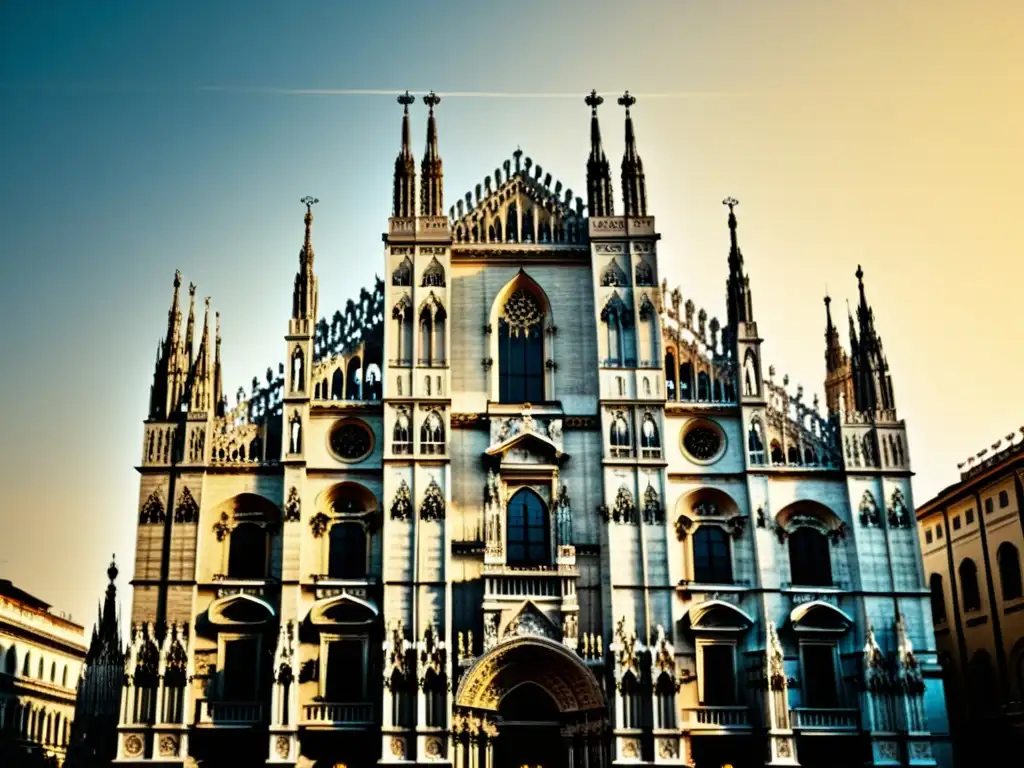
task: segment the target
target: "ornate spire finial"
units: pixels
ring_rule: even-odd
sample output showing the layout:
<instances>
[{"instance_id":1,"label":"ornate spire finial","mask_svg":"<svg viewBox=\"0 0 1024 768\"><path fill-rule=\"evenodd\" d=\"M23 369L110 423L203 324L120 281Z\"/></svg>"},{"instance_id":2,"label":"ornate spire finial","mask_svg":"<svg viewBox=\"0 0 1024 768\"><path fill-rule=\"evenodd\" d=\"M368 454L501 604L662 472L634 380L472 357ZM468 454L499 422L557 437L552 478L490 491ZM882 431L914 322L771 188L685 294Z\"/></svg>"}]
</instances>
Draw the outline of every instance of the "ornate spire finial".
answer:
<instances>
[{"instance_id":1,"label":"ornate spire finial","mask_svg":"<svg viewBox=\"0 0 1024 768\"><path fill-rule=\"evenodd\" d=\"M318 203L318 199L310 196L306 196L300 199L300 202L306 206L307 210L304 219L306 227L306 243L308 244L310 240L311 226L313 219L311 211L312 206Z\"/></svg>"},{"instance_id":2,"label":"ornate spire finial","mask_svg":"<svg viewBox=\"0 0 1024 768\"><path fill-rule=\"evenodd\" d=\"M861 265L858 265L857 271L856 271L855 275L857 278L859 283L862 285L863 281L863 271Z\"/></svg>"},{"instance_id":3,"label":"ornate spire finial","mask_svg":"<svg viewBox=\"0 0 1024 768\"><path fill-rule=\"evenodd\" d=\"M602 104L604 100L602 96L598 95L595 88L585 99L585 103L592 108L592 115L596 115L598 106Z\"/></svg>"},{"instance_id":4,"label":"ornate spire finial","mask_svg":"<svg viewBox=\"0 0 1024 768\"><path fill-rule=\"evenodd\" d=\"M115 557L112 553L112 558L109 566L107 572L108 578L110 582L114 582L118 575L118 570L116 566Z\"/></svg>"},{"instance_id":5,"label":"ornate spire finial","mask_svg":"<svg viewBox=\"0 0 1024 768\"><path fill-rule=\"evenodd\" d=\"M409 105L415 102L415 97L410 94L408 90L404 94L397 97L397 102L403 105L405 114L408 114L409 110Z\"/></svg>"},{"instance_id":6,"label":"ornate spire finial","mask_svg":"<svg viewBox=\"0 0 1024 768\"><path fill-rule=\"evenodd\" d=\"M431 91L426 95L423 98L424 103L428 106L430 114L433 115L433 110L436 105L440 103L441 98Z\"/></svg>"},{"instance_id":7,"label":"ornate spire finial","mask_svg":"<svg viewBox=\"0 0 1024 768\"><path fill-rule=\"evenodd\" d=\"M619 97L617 101L619 105L625 107L627 116L629 115L630 107L636 103L637 99L627 91L624 92L623 96Z\"/></svg>"},{"instance_id":8,"label":"ornate spire finial","mask_svg":"<svg viewBox=\"0 0 1024 768\"><path fill-rule=\"evenodd\" d=\"M733 213L734 208L739 202L738 200L732 197L727 197L721 202L729 208L730 213Z\"/></svg>"},{"instance_id":9,"label":"ornate spire finial","mask_svg":"<svg viewBox=\"0 0 1024 768\"><path fill-rule=\"evenodd\" d=\"M175 275L173 285L175 289L181 288L182 280L182 275L180 270L175 270Z\"/></svg>"}]
</instances>

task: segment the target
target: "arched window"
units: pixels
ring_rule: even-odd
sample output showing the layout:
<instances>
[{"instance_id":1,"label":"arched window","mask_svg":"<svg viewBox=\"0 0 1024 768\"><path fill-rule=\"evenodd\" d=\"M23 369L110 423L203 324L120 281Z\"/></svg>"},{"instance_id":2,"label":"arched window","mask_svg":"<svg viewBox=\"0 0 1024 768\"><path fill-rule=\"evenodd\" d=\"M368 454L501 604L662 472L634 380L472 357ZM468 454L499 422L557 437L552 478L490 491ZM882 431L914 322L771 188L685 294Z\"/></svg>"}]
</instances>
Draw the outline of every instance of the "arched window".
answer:
<instances>
[{"instance_id":1,"label":"arched window","mask_svg":"<svg viewBox=\"0 0 1024 768\"><path fill-rule=\"evenodd\" d=\"M675 683L668 673L663 672L658 678L655 691L657 700L658 721L654 727L664 729L672 729L676 728L675 707Z\"/></svg>"},{"instance_id":2,"label":"arched window","mask_svg":"<svg viewBox=\"0 0 1024 768\"><path fill-rule=\"evenodd\" d=\"M612 421L609 435L611 456L617 458L629 458L632 454L632 443L630 433L629 425L623 414L620 412L615 415Z\"/></svg>"},{"instance_id":3,"label":"arched window","mask_svg":"<svg viewBox=\"0 0 1024 768\"><path fill-rule=\"evenodd\" d=\"M801 457L799 447L791 444L788 449L788 463L791 465L801 465Z\"/></svg>"},{"instance_id":4,"label":"arched window","mask_svg":"<svg viewBox=\"0 0 1024 768\"><path fill-rule=\"evenodd\" d=\"M399 412L396 417L395 425L393 431L392 450L394 454L412 454L412 444L409 421L408 415L404 412Z\"/></svg>"},{"instance_id":5,"label":"arched window","mask_svg":"<svg viewBox=\"0 0 1024 768\"><path fill-rule=\"evenodd\" d=\"M341 579L364 579L367 571L367 546L365 530L361 524L353 522L338 522L331 527L329 535L329 553L328 574L330 578Z\"/></svg>"},{"instance_id":6,"label":"arched window","mask_svg":"<svg viewBox=\"0 0 1024 768\"><path fill-rule=\"evenodd\" d=\"M262 527L254 523L241 523L231 531L229 539L229 549L228 576L237 579L261 579L266 578L268 554L268 544L266 530Z\"/></svg>"},{"instance_id":7,"label":"arched window","mask_svg":"<svg viewBox=\"0 0 1024 768\"><path fill-rule=\"evenodd\" d=\"M499 323L499 401L505 403L544 402L544 384L543 311L536 297L522 288L517 288L505 303Z\"/></svg>"},{"instance_id":8,"label":"arched window","mask_svg":"<svg viewBox=\"0 0 1024 768\"><path fill-rule=\"evenodd\" d=\"M771 461L773 465L781 465L785 464L785 459L781 445L778 441L771 441Z\"/></svg>"},{"instance_id":9,"label":"arched window","mask_svg":"<svg viewBox=\"0 0 1024 768\"><path fill-rule=\"evenodd\" d=\"M682 401L689 401L693 399L693 367L691 363L687 362L681 364L679 368L678 399Z\"/></svg>"},{"instance_id":10,"label":"arched window","mask_svg":"<svg viewBox=\"0 0 1024 768\"><path fill-rule=\"evenodd\" d=\"M666 388L666 400L677 400L678 380L678 371L674 354L668 351L665 356Z\"/></svg>"},{"instance_id":11,"label":"arched window","mask_svg":"<svg viewBox=\"0 0 1024 768\"><path fill-rule=\"evenodd\" d=\"M623 708L623 727L629 729L642 728L642 701L639 683L631 671L627 671L622 678L620 686Z\"/></svg>"},{"instance_id":12,"label":"arched window","mask_svg":"<svg viewBox=\"0 0 1024 768\"><path fill-rule=\"evenodd\" d=\"M612 366L636 367L636 344L632 309L626 306L616 292L609 300L601 311L600 318L607 328L607 355L606 364Z\"/></svg>"},{"instance_id":13,"label":"arched window","mask_svg":"<svg viewBox=\"0 0 1024 768\"><path fill-rule=\"evenodd\" d=\"M509 565L529 566L550 564L550 529L547 507L537 493L527 487L516 492L509 501L507 507L507 561Z\"/></svg>"},{"instance_id":14,"label":"arched window","mask_svg":"<svg viewBox=\"0 0 1024 768\"><path fill-rule=\"evenodd\" d=\"M420 444L421 452L427 454L443 454L445 451L445 442L444 425L440 416L436 411L432 411L427 416L421 428L420 439Z\"/></svg>"},{"instance_id":15,"label":"arched window","mask_svg":"<svg viewBox=\"0 0 1024 768\"><path fill-rule=\"evenodd\" d=\"M40 657L38 665L38 672L37 676L39 680L45 680L45 666L44 659Z\"/></svg>"},{"instance_id":16,"label":"arched window","mask_svg":"<svg viewBox=\"0 0 1024 768\"><path fill-rule=\"evenodd\" d=\"M721 528L715 525L701 525L693 536L693 577L695 582L703 584L732 584L733 580L730 546L727 533Z\"/></svg>"},{"instance_id":17,"label":"arched window","mask_svg":"<svg viewBox=\"0 0 1024 768\"><path fill-rule=\"evenodd\" d=\"M823 533L813 528L804 526L796 529L789 535L788 544L792 584L800 586L833 586L830 551L827 538Z\"/></svg>"},{"instance_id":18,"label":"arched window","mask_svg":"<svg viewBox=\"0 0 1024 768\"><path fill-rule=\"evenodd\" d=\"M407 295L403 295L392 311L392 316L395 322L397 351L395 363L399 365L407 365L411 363L412 353L412 335L413 331L411 303Z\"/></svg>"},{"instance_id":19,"label":"arched window","mask_svg":"<svg viewBox=\"0 0 1024 768\"><path fill-rule=\"evenodd\" d=\"M30 677L30 659L31 655L30 652L26 651L23 662L22 671L22 676L26 677Z\"/></svg>"},{"instance_id":20,"label":"arched window","mask_svg":"<svg viewBox=\"0 0 1024 768\"><path fill-rule=\"evenodd\" d=\"M413 709L413 693L406 679L399 671L395 670L392 674L390 680L390 689L392 697L392 726L399 728L409 728L414 726Z\"/></svg>"},{"instance_id":21,"label":"arched window","mask_svg":"<svg viewBox=\"0 0 1024 768\"><path fill-rule=\"evenodd\" d=\"M757 395L758 389L758 382L756 362L756 358L752 350L748 349L745 354L743 368L743 391L745 396L752 397Z\"/></svg>"},{"instance_id":22,"label":"arched window","mask_svg":"<svg viewBox=\"0 0 1024 768\"><path fill-rule=\"evenodd\" d=\"M437 674L432 668L425 673L423 686L425 699L425 717L427 727L445 727L446 723L445 713L446 703L445 686L442 675Z\"/></svg>"},{"instance_id":23,"label":"arched window","mask_svg":"<svg viewBox=\"0 0 1024 768\"><path fill-rule=\"evenodd\" d=\"M304 357L301 349L297 347L294 352L292 358L292 367L291 390L294 392L300 392L304 390Z\"/></svg>"},{"instance_id":24,"label":"arched window","mask_svg":"<svg viewBox=\"0 0 1024 768\"><path fill-rule=\"evenodd\" d=\"M1003 601L1013 600L1022 597L1022 586L1021 569L1018 551L1014 545L1005 541L997 550L997 559L999 570Z\"/></svg>"},{"instance_id":25,"label":"arched window","mask_svg":"<svg viewBox=\"0 0 1024 768\"><path fill-rule=\"evenodd\" d=\"M965 558L961 563L958 569L958 573L961 584L961 591L962 607L964 611L975 611L981 609L981 600L976 566L971 558Z\"/></svg>"},{"instance_id":26,"label":"arched window","mask_svg":"<svg viewBox=\"0 0 1024 768\"><path fill-rule=\"evenodd\" d=\"M422 278L422 287L445 287L445 270L434 256L424 272Z\"/></svg>"},{"instance_id":27,"label":"arched window","mask_svg":"<svg viewBox=\"0 0 1024 768\"><path fill-rule=\"evenodd\" d=\"M711 399L710 394L710 378L706 371L700 371L697 375L697 395L696 399L699 401L708 401Z\"/></svg>"},{"instance_id":28,"label":"arched window","mask_svg":"<svg viewBox=\"0 0 1024 768\"><path fill-rule=\"evenodd\" d=\"M362 400L362 372L361 367L362 365L360 357L356 357L349 360L346 381L346 400Z\"/></svg>"},{"instance_id":29,"label":"arched window","mask_svg":"<svg viewBox=\"0 0 1024 768\"><path fill-rule=\"evenodd\" d=\"M50 683L56 683L57 677L57 666L55 661L51 663L50 676Z\"/></svg>"},{"instance_id":30,"label":"arched window","mask_svg":"<svg viewBox=\"0 0 1024 768\"><path fill-rule=\"evenodd\" d=\"M427 305L420 310L419 325L420 330L419 351L419 365L430 365L433 357L433 324L430 309Z\"/></svg>"},{"instance_id":31,"label":"arched window","mask_svg":"<svg viewBox=\"0 0 1024 768\"><path fill-rule=\"evenodd\" d=\"M943 586L943 580L941 574L932 574L929 580L929 582L933 623L938 624L946 622L946 609Z\"/></svg>"},{"instance_id":32,"label":"arched window","mask_svg":"<svg viewBox=\"0 0 1024 768\"><path fill-rule=\"evenodd\" d=\"M433 338L431 348L431 358L432 364L443 364L446 359L446 322L447 316L444 307L438 306L435 311L432 322L433 332Z\"/></svg>"},{"instance_id":33,"label":"arched window","mask_svg":"<svg viewBox=\"0 0 1024 768\"><path fill-rule=\"evenodd\" d=\"M16 650L13 645L7 650L4 667L4 671L9 675L14 676L16 673Z\"/></svg>"},{"instance_id":34,"label":"arched window","mask_svg":"<svg viewBox=\"0 0 1024 768\"><path fill-rule=\"evenodd\" d=\"M656 424L653 417L650 413L645 413L642 420L641 429L641 457L649 459L660 458L661 454L660 435Z\"/></svg>"},{"instance_id":35,"label":"arched window","mask_svg":"<svg viewBox=\"0 0 1024 768\"><path fill-rule=\"evenodd\" d=\"M344 400L344 372L340 366L334 370L332 377L331 383L330 400Z\"/></svg>"},{"instance_id":36,"label":"arched window","mask_svg":"<svg viewBox=\"0 0 1024 768\"><path fill-rule=\"evenodd\" d=\"M750 428L748 434L748 447L751 463L757 465L763 465L765 461L765 457L763 428L760 421L756 418L751 421Z\"/></svg>"}]
</instances>

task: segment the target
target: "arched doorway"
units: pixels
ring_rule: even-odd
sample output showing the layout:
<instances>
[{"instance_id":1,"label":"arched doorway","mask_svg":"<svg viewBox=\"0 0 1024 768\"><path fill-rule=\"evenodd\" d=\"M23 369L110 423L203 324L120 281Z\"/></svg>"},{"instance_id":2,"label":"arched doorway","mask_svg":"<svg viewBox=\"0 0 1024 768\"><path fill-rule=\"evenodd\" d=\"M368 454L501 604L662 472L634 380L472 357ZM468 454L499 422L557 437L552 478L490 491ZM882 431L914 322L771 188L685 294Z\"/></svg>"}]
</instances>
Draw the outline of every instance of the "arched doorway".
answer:
<instances>
[{"instance_id":1,"label":"arched doorway","mask_svg":"<svg viewBox=\"0 0 1024 768\"><path fill-rule=\"evenodd\" d=\"M467 768L519 768L523 765L546 768L602 768L607 762L608 715L604 695L598 680L577 655L561 644L543 637L521 636L501 642L472 665L461 680L455 699L456 709L453 719L454 764Z\"/></svg>"}]
</instances>

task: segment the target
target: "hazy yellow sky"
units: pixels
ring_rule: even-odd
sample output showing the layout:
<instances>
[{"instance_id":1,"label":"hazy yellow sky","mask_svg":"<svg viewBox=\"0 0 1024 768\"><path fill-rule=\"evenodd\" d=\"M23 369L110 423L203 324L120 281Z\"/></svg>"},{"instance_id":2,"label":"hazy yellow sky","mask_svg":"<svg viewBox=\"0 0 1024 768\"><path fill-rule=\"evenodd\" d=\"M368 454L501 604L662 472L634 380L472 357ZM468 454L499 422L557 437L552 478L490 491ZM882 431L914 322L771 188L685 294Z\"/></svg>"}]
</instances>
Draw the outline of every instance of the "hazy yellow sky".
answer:
<instances>
[{"instance_id":1,"label":"hazy yellow sky","mask_svg":"<svg viewBox=\"0 0 1024 768\"><path fill-rule=\"evenodd\" d=\"M846 342L844 299L854 300L859 262L890 362L899 412L907 420L917 503L957 479L956 464L1024 423L1017 390L1024 373L1019 347L1024 149L1024 3L1016 2L756 2L525 3L298 7L252 14L244 3L200 10L126 8L102 17L77 6L0 10L0 93L7 117L0 126L0 235L3 341L0 574L89 622L111 551L118 553L125 582L132 569L138 487L136 472L156 341L163 331L175 267L221 310L228 394L280 360L301 228L300 195L320 196L315 230L321 311L329 315L379 270L400 111L391 96L280 95L259 89L345 88L579 94L572 98L445 98L438 111L448 204L498 167L517 144L555 176L584 195L588 113L581 99L587 91L635 91L638 144L648 173L648 203L662 233L661 272L711 315L724 316L727 238L722 197L737 196L740 233L767 361L811 394L822 391L826 284ZM622 150L621 110L610 97L601 111L607 151L616 169ZM415 153L422 153L423 108L414 111ZM202 90L205 85L257 89L253 92Z\"/></svg>"}]
</instances>

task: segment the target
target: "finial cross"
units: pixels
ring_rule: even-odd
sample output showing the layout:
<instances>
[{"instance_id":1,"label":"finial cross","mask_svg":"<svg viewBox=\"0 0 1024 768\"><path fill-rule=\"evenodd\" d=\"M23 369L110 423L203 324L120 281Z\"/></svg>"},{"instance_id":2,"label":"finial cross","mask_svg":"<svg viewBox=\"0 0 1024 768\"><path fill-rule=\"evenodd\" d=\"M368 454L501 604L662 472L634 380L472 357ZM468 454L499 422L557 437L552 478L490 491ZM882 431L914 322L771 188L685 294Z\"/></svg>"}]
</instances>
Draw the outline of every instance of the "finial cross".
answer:
<instances>
[{"instance_id":1,"label":"finial cross","mask_svg":"<svg viewBox=\"0 0 1024 768\"><path fill-rule=\"evenodd\" d=\"M415 102L415 97L410 94L408 90L404 94L397 97L397 103L404 105L404 111L408 114L408 107Z\"/></svg>"},{"instance_id":2,"label":"finial cross","mask_svg":"<svg viewBox=\"0 0 1024 768\"><path fill-rule=\"evenodd\" d=\"M732 197L727 197L722 201L724 205L728 206L731 214L734 208L738 203L739 201Z\"/></svg>"},{"instance_id":3,"label":"finial cross","mask_svg":"<svg viewBox=\"0 0 1024 768\"><path fill-rule=\"evenodd\" d=\"M602 104L604 100L602 96L598 95L595 88L589 95L585 97L585 103L592 108L592 114L596 115L597 107Z\"/></svg>"},{"instance_id":4,"label":"finial cross","mask_svg":"<svg viewBox=\"0 0 1024 768\"><path fill-rule=\"evenodd\" d=\"M637 99L626 90L624 95L618 98L618 104L625 107L628 116L630 107L636 103Z\"/></svg>"},{"instance_id":5,"label":"finial cross","mask_svg":"<svg viewBox=\"0 0 1024 768\"><path fill-rule=\"evenodd\" d=\"M311 207L319 202L318 199L311 196L305 196L299 201L307 207L307 213L311 213Z\"/></svg>"},{"instance_id":6,"label":"finial cross","mask_svg":"<svg viewBox=\"0 0 1024 768\"><path fill-rule=\"evenodd\" d=\"M441 102L441 98L432 91L430 93L424 96L423 99L424 102L428 107L432 115L435 106Z\"/></svg>"}]
</instances>

